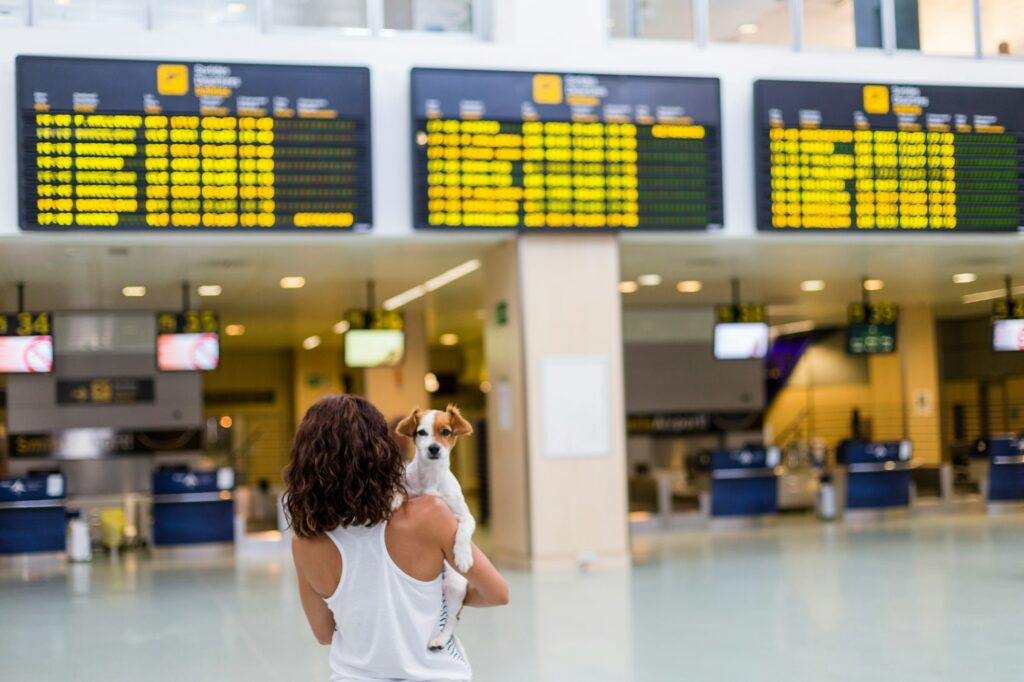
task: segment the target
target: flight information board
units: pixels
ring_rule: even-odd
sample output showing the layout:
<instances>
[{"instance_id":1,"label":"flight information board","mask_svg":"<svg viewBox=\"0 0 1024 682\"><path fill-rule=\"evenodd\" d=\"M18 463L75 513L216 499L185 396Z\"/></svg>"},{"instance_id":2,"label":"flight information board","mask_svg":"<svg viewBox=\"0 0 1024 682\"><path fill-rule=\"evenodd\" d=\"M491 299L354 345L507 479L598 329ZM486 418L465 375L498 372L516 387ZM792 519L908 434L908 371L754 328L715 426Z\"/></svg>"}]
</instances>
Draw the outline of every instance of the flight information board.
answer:
<instances>
[{"instance_id":1,"label":"flight information board","mask_svg":"<svg viewBox=\"0 0 1024 682\"><path fill-rule=\"evenodd\" d=\"M1024 223L1024 89L769 81L755 83L758 229L774 231L820 230L964 232L1017 232Z\"/></svg>"},{"instance_id":2,"label":"flight information board","mask_svg":"<svg viewBox=\"0 0 1024 682\"><path fill-rule=\"evenodd\" d=\"M606 229L719 230L723 221L719 79L644 76L431 69L412 70L414 220L416 228Z\"/></svg>"},{"instance_id":3,"label":"flight information board","mask_svg":"<svg viewBox=\"0 0 1024 682\"><path fill-rule=\"evenodd\" d=\"M206 231L217 229L333 231L368 228L372 222L370 158L369 73L367 68L144 61L19 56L16 63L19 119L20 226L26 230L87 230Z\"/></svg>"}]
</instances>

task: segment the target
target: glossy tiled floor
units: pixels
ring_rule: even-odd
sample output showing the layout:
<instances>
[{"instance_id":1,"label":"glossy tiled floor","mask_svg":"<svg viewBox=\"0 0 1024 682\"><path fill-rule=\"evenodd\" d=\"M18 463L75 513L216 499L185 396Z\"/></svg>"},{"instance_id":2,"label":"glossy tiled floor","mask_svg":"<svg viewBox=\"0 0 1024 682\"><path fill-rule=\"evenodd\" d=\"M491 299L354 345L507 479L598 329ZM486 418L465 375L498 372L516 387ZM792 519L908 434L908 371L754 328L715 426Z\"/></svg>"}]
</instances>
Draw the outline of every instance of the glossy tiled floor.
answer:
<instances>
[{"instance_id":1,"label":"glossy tiled floor","mask_svg":"<svg viewBox=\"0 0 1024 682\"><path fill-rule=\"evenodd\" d=\"M1021 646L1024 628L1024 516L930 516L858 527L793 520L759 530L700 532L635 540L637 563L631 573L537 577L511 573L513 604L505 609L469 612L461 633L480 682L676 680L727 681L1015 681L1024 679ZM8 563L0 573L0 680L220 681L229 680L327 680L326 650L316 645L305 628L288 560L155 560L124 557L115 563L104 557L88 565L39 567Z\"/></svg>"}]
</instances>

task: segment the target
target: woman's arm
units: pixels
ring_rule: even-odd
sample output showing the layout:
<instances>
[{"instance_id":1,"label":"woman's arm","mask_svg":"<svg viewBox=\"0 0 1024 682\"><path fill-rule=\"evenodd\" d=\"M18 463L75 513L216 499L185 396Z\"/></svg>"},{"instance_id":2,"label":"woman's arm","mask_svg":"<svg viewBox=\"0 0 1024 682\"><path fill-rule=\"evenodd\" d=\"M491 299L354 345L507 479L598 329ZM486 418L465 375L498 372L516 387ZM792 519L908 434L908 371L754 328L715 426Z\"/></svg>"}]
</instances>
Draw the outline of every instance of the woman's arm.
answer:
<instances>
[{"instance_id":1,"label":"woman's arm","mask_svg":"<svg viewBox=\"0 0 1024 682\"><path fill-rule=\"evenodd\" d=\"M467 594L464 604L469 606L482 607L505 605L509 603L509 589L505 580L482 551L474 544L472 548L474 561L469 571L464 574L469 583ZM434 536L439 543L445 560L454 567L454 545L458 522L449 507L437 497L437 504L432 505L431 526L434 531Z\"/></svg>"},{"instance_id":2,"label":"woman's arm","mask_svg":"<svg viewBox=\"0 0 1024 682\"><path fill-rule=\"evenodd\" d=\"M316 546L316 540L305 540L293 536L292 547L293 559L295 564L300 598L303 609L313 633L318 642L323 645L330 645L335 631L335 623L334 618L322 595L316 591L310 581L309 572L310 567L316 559L316 555L320 548ZM330 547L336 557L337 551Z\"/></svg>"}]
</instances>

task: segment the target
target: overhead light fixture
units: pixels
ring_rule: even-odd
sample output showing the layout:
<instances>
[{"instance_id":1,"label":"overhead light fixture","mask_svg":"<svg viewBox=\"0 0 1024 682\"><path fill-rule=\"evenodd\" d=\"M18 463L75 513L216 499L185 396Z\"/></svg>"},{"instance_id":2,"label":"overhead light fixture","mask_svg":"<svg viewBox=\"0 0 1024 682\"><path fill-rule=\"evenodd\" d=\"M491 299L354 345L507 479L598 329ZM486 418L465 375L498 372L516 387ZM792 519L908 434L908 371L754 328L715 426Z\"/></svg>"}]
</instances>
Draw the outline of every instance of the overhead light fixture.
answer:
<instances>
[{"instance_id":1,"label":"overhead light fixture","mask_svg":"<svg viewBox=\"0 0 1024 682\"><path fill-rule=\"evenodd\" d=\"M334 334L338 335L342 335L346 333L351 327L350 323L346 320L342 320L333 325L333 330Z\"/></svg>"},{"instance_id":2,"label":"overhead light fixture","mask_svg":"<svg viewBox=\"0 0 1024 682\"><path fill-rule=\"evenodd\" d=\"M424 287L427 292L432 292L452 282L476 271L482 266L479 260L474 259L457 266L425 282Z\"/></svg>"},{"instance_id":3,"label":"overhead light fixture","mask_svg":"<svg viewBox=\"0 0 1024 682\"><path fill-rule=\"evenodd\" d=\"M806 280L801 282L800 287L803 292L819 292L824 290L826 286L825 280Z\"/></svg>"},{"instance_id":4,"label":"overhead light fixture","mask_svg":"<svg viewBox=\"0 0 1024 682\"><path fill-rule=\"evenodd\" d=\"M967 284L975 282L978 279L977 274L973 273L966 272L964 273L958 273L953 275L952 278L953 282L957 284Z\"/></svg>"},{"instance_id":5,"label":"overhead light fixture","mask_svg":"<svg viewBox=\"0 0 1024 682\"><path fill-rule=\"evenodd\" d=\"M440 386L437 376L433 372L429 372L424 377L424 389L430 393L435 393L439 390Z\"/></svg>"},{"instance_id":6,"label":"overhead light fixture","mask_svg":"<svg viewBox=\"0 0 1024 682\"><path fill-rule=\"evenodd\" d=\"M703 286L702 282L698 280L684 280L677 283L676 288L679 293L697 293L701 291Z\"/></svg>"},{"instance_id":7,"label":"overhead light fixture","mask_svg":"<svg viewBox=\"0 0 1024 682\"><path fill-rule=\"evenodd\" d=\"M863 289L867 291L878 291L883 289L885 285L884 281L879 279L868 279L863 281Z\"/></svg>"},{"instance_id":8,"label":"overhead light fixture","mask_svg":"<svg viewBox=\"0 0 1024 682\"><path fill-rule=\"evenodd\" d=\"M230 13L236 14L245 12L248 6L243 2L229 2L226 9Z\"/></svg>"},{"instance_id":9,"label":"overhead light fixture","mask_svg":"<svg viewBox=\"0 0 1024 682\"><path fill-rule=\"evenodd\" d=\"M659 286L662 282L662 277L657 274L644 274L637 277L637 283L641 286Z\"/></svg>"},{"instance_id":10,"label":"overhead light fixture","mask_svg":"<svg viewBox=\"0 0 1024 682\"><path fill-rule=\"evenodd\" d=\"M296 289L303 288L307 282L303 276L285 276L280 279L280 287L284 289Z\"/></svg>"},{"instance_id":11,"label":"overhead light fixture","mask_svg":"<svg viewBox=\"0 0 1024 682\"><path fill-rule=\"evenodd\" d=\"M1007 297L1007 293L1005 289L995 289L963 295L961 299L963 304L970 304L1003 298ZM1024 286L1017 286L1012 288L1012 296L1024 295Z\"/></svg>"},{"instance_id":12,"label":"overhead light fixture","mask_svg":"<svg viewBox=\"0 0 1024 682\"><path fill-rule=\"evenodd\" d=\"M634 281L621 281L618 286L620 293L627 294L635 293L638 289L638 283Z\"/></svg>"},{"instance_id":13,"label":"overhead light fixture","mask_svg":"<svg viewBox=\"0 0 1024 682\"><path fill-rule=\"evenodd\" d=\"M123 296L128 297L144 297L147 291L145 286L126 286L122 288L122 292Z\"/></svg>"},{"instance_id":14,"label":"overhead light fixture","mask_svg":"<svg viewBox=\"0 0 1024 682\"><path fill-rule=\"evenodd\" d=\"M480 383L479 388L482 393L487 394L491 393L492 387L491 383L487 380L485 380Z\"/></svg>"},{"instance_id":15,"label":"overhead light fixture","mask_svg":"<svg viewBox=\"0 0 1024 682\"><path fill-rule=\"evenodd\" d=\"M382 305L383 309L387 311L395 310L402 307L426 294L426 290L423 285L419 285L408 290L386 300Z\"/></svg>"},{"instance_id":16,"label":"overhead light fixture","mask_svg":"<svg viewBox=\"0 0 1024 682\"><path fill-rule=\"evenodd\" d=\"M307 350L312 350L316 348L321 345L322 341L321 337L318 335L313 335L306 338L302 341L302 347Z\"/></svg>"},{"instance_id":17,"label":"overhead light fixture","mask_svg":"<svg viewBox=\"0 0 1024 682\"><path fill-rule=\"evenodd\" d=\"M224 429L230 429L233 424L233 419L228 415L223 415L219 420L220 426Z\"/></svg>"},{"instance_id":18,"label":"overhead light fixture","mask_svg":"<svg viewBox=\"0 0 1024 682\"><path fill-rule=\"evenodd\" d=\"M481 265L480 260L474 259L457 266L435 277L428 280L424 283L411 288L384 301L382 305L383 309L389 311L397 309L423 296L427 293L435 291L446 285L479 269Z\"/></svg>"},{"instance_id":19,"label":"overhead light fixture","mask_svg":"<svg viewBox=\"0 0 1024 682\"><path fill-rule=\"evenodd\" d=\"M222 287L219 285L202 285L198 287L198 295L204 297L215 297L221 295L222 291Z\"/></svg>"},{"instance_id":20,"label":"overhead light fixture","mask_svg":"<svg viewBox=\"0 0 1024 682\"><path fill-rule=\"evenodd\" d=\"M245 326L241 324L230 324L225 327L225 333L229 336L240 336L245 334L246 330Z\"/></svg>"},{"instance_id":21,"label":"overhead light fixture","mask_svg":"<svg viewBox=\"0 0 1024 682\"><path fill-rule=\"evenodd\" d=\"M439 342L444 346L453 346L457 345L459 341L459 337L454 333L444 333L439 338Z\"/></svg>"},{"instance_id":22,"label":"overhead light fixture","mask_svg":"<svg viewBox=\"0 0 1024 682\"><path fill-rule=\"evenodd\" d=\"M738 26L737 31L742 35L753 35L758 33L759 29L758 25L754 23L745 23Z\"/></svg>"}]
</instances>

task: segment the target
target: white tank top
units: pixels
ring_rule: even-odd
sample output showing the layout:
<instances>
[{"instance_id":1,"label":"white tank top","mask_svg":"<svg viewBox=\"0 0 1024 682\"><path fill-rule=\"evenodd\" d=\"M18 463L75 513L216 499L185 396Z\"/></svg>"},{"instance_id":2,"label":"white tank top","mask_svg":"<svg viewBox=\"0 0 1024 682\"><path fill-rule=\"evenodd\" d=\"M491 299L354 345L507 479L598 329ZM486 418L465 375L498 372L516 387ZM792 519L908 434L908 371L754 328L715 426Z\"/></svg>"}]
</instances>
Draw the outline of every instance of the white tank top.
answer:
<instances>
[{"instance_id":1,"label":"white tank top","mask_svg":"<svg viewBox=\"0 0 1024 682\"><path fill-rule=\"evenodd\" d=\"M387 552L384 533L386 522L370 527L340 527L328 533L339 549L342 559L342 577L334 593L325 600L334 617L336 626L330 650L331 682L387 681L392 682L464 682L472 679L472 672L461 646L454 637L442 651L428 651L427 642L438 633L447 617L442 590L443 574L430 581L421 581L410 576L400 569Z\"/></svg>"}]
</instances>

